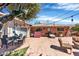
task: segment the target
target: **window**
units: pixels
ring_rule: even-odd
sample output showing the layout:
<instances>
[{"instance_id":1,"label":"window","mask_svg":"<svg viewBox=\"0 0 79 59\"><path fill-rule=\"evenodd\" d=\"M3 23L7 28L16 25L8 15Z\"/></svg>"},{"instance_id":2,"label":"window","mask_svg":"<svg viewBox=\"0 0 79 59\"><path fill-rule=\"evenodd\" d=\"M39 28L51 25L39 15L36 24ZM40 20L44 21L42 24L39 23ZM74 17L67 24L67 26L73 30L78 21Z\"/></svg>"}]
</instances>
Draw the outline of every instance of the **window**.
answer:
<instances>
[{"instance_id":1,"label":"window","mask_svg":"<svg viewBox=\"0 0 79 59\"><path fill-rule=\"evenodd\" d=\"M27 29L21 28L21 31L27 31Z\"/></svg>"},{"instance_id":2,"label":"window","mask_svg":"<svg viewBox=\"0 0 79 59\"><path fill-rule=\"evenodd\" d=\"M37 28L36 31L41 31L42 29L41 28Z\"/></svg>"},{"instance_id":3,"label":"window","mask_svg":"<svg viewBox=\"0 0 79 59\"><path fill-rule=\"evenodd\" d=\"M58 27L60 28L57 28L58 31L64 31L64 28Z\"/></svg>"}]
</instances>

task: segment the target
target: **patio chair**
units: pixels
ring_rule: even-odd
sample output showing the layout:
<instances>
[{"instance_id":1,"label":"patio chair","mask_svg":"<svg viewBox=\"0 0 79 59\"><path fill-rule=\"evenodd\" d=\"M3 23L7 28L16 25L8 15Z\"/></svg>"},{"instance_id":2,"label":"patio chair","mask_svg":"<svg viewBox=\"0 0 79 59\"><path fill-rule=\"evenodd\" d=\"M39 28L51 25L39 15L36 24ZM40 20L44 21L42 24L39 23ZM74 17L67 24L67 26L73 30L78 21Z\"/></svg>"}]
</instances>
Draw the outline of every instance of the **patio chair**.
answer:
<instances>
[{"instance_id":1,"label":"patio chair","mask_svg":"<svg viewBox=\"0 0 79 59\"><path fill-rule=\"evenodd\" d=\"M58 38L59 43L61 47L66 49L69 54L72 54L72 45L68 43L63 43L61 39L62 38ZM68 52L69 51L71 52Z\"/></svg>"},{"instance_id":2,"label":"patio chair","mask_svg":"<svg viewBox=\"0 0 79 59\"><path fill-rule=\"evenodd\" d=\"M14 45L17 45L18 44L18 40L17 39L13 41Z\"/></svg>"},{"instance_id":3,"label":"patio chair","mask_svg":"<svg viewBox=\"0 0 79 59\"><path fill-rule=\"evenodd\" d=\"M74 47L79 49L79 37L73 37L73 39Z\"/></svg>"},{"instance_id":4,"label":"patio chair","mask_svg":"<svg viewBox=\"0 0 79 59\"><path fill-rule=\"evenodd\" d=\"M8 38L8 42L7 42L9 46L12 46L13 45L13 41L12 38Z\"/></svg>"},{"instance_id":5,"label":"patio chair","mask_svg":"<svg viewBox=\"0 0 79 59\"><path fill-rule=\"evenodd\" d=\"M17 37L15 36L12 37L13 43L13 45L17 45L18 43Z\"/></svg>"},{"instance_id":6,"label":"patio chair","mask_svg":"<svg viewBox=\"0 0 79 59\"><path fill-rule=\"evenodd\" d=\"M18 44L24 43L23 42L23 35L21 34L19 34L19 36L17 40L18 40Z\"/></svg>"}]
</instances>

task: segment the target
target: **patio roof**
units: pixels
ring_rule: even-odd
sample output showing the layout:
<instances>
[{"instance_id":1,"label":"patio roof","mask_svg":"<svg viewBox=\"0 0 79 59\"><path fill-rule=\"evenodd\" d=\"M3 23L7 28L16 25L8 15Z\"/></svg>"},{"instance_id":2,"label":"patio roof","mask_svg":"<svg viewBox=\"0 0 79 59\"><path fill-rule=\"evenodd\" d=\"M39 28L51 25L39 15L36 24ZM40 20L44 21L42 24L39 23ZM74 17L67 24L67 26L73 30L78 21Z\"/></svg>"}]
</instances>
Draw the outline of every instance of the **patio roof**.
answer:
<instances>
[{"instance_id":1,"label":"patio roof","mask_svg":"<svg viewBox=\"0 0 79 59\"><path fill-rule=\"evenodd\" d=\"M38 27L44 27L42 26L47 27L55 26L60 27L60 26L63 27L70 27L67 25L56 25L50 24L52 25L40 24L35 24L37 25L33 25L31 26Z\"/></svg>"},{"instance_id":2,"label":"patio roof","mask_svg":"<svg viewBox=\"0 0 79 59\"><path fill-rule=\"evenodd\" d=\"M26 22L21 19L15 17L13 21L15 22L15 25L19 25L23 28L27 28L31 25L26 23L24 23Z\"/></svg>"}]
</instances>

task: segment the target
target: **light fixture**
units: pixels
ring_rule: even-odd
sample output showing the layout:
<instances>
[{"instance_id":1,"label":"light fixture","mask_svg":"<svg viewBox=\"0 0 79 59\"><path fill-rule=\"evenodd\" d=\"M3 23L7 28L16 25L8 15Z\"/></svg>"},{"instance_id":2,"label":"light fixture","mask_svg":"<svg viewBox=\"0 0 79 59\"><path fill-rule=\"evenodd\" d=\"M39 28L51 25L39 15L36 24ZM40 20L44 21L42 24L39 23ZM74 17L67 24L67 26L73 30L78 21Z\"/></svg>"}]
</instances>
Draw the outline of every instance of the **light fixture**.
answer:
<instances>
[{"instance_id":1,"label":"light fixture","mask_svg":"<svg viewBox=\"0 0 79 59\"><path fill-rule=\"evenodd\" d=\"M74 20L72 15L71 18L71 22L75 21Z\"/></svg>"}]
</instances>

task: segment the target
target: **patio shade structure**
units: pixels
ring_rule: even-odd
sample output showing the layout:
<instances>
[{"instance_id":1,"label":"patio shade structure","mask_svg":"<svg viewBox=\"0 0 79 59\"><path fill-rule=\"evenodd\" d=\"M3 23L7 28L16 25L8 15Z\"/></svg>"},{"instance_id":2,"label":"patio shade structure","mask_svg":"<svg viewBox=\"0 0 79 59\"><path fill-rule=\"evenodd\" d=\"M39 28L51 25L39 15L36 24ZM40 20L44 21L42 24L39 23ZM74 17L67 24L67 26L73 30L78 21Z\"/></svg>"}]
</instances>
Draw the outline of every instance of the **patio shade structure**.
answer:
<instances>
[{"instance_id":1,"label":"patio shade structure","mask_svg":"<svg viewBox=\"0 0 79 59\"><path fill-rule=\"evenodd\" d=\"M22 20L24 21L18 21L19 22L15 21L16 22L20 25L22 26L20 27L28 28L29 31L29 27L24 24L26 23L23 24L22 22L27 21L25 20L29 20L33 18L36 18L36 14L38 13L40 9L40 5L38 4L33 3L33 4L19 3L0 3L0 11L5 8L7 7L9 10L9 14L8 15L4 15L1 17L0 18L0 22L4 23L3 24L14 19L16 17L21 19ZM26 26L23 26L24 25ZM6 27L6 26L5 25L5 27ZM5 33L5 30L4 31ZM27 31L27 33L28 33L28 32ZM20 22L21 22L21 23L20 23Z\"/></svg>"}]
</instances>

